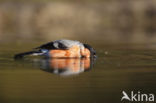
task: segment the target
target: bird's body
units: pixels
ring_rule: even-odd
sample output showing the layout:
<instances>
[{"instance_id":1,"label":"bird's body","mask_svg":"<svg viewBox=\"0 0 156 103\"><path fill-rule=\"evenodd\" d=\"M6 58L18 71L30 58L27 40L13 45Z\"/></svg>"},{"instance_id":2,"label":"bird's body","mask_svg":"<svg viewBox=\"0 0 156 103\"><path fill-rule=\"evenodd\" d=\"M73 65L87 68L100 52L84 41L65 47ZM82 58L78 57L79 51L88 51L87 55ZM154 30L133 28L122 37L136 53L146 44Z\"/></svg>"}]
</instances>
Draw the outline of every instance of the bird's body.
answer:
<instances>
[{"instance_id":1,"label":"bird's body","mask_svg":"<svg viewBox=\"0 0 156 103\"><path fill-rule=\"evenodd\" d=\"M21 58L25 56L26 55L40 55L53 58L74 58L89 57L97 55L95 54L95 50L90 46L88 44L84 44L78 41L70 40L55 40L57 41L50 42L42 45L38 47L33 51L22 53L15 55L15 58Z\"/></svg>"}]
</instances>

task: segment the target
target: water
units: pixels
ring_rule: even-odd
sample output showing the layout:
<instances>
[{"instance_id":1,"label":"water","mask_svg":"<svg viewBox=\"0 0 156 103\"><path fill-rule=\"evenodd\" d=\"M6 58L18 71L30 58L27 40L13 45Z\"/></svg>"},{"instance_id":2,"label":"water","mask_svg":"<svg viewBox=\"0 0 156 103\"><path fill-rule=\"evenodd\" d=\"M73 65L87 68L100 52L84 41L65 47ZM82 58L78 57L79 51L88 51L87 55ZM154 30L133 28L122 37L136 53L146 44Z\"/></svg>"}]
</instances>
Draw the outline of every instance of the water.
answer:
<instances>
[{"instance_id":1,"label":"water","mask_svg":"<svg viewBox=\"0 0 156 103\"><path fill-rule=\"evenodd\" d=\"M0 102L3 103L121 103L122 92L123 90L129 93L132 91L136 92L139 91L142 93L152 93L156 94L156 54L154 48L144 48L144 45L134 45L130 46L120 45L105 45L99 46L95 45L97 52L98 56L97 60L93 62L89 60L82 60L74 59L70 60L61 59L61 60L33 58L27 58L23 60L16 61L12 58L13 54L24 51L29 50L37 45L25 45L24 47L20 44L13 46L9 46L12 44L2 45L1 43L0 56ZM92 63L94 63L93 68Z\"/></svg>"}]
</instances>

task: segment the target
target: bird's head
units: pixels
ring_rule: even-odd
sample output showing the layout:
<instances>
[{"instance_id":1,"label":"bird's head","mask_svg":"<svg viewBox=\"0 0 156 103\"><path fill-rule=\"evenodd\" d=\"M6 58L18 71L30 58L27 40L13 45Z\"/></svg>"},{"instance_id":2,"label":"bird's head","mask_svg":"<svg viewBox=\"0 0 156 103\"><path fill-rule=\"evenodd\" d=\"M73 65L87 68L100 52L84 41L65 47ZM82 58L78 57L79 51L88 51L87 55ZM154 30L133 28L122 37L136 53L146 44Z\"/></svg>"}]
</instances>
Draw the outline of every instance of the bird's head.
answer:
<instances>
[{"instance_id":1,"label":"bird's head","mask_svg":"<svg viewBox=\"0 0 156 103\"><path fill-rule=\"evenodd\" d=\"M86 44L84 44L86 54L87 53L89 52L91 58L96 58L97 57L96 54L95 48L94 50L90 45Z\"/></svg>"}]
</instances>

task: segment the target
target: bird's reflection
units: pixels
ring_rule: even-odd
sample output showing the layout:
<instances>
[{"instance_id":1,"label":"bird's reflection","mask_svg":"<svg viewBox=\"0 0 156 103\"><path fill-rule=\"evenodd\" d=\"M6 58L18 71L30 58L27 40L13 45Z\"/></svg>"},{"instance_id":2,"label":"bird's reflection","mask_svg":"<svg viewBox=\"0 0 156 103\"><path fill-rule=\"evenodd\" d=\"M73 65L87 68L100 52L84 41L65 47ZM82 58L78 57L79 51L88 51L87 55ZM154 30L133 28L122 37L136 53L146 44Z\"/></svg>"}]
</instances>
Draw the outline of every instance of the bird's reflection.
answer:
<instances>
[{"instance_id":1,"label":"bird's reflection","mask_svg":"<svg viewBox=\"0 0 156 103\"><path fill-rule=\"evenodd\" d=\"M40 59L36 61L39 65L41 69L41 70L55 74L57 74L63 76L75 75L89 70L91 69L95 61L95 60L88 58L84 58L80 59L76 58L68 59L63 58L59 59L58 58L55 58L51 59Z\"/></svg>"}]
</instances>

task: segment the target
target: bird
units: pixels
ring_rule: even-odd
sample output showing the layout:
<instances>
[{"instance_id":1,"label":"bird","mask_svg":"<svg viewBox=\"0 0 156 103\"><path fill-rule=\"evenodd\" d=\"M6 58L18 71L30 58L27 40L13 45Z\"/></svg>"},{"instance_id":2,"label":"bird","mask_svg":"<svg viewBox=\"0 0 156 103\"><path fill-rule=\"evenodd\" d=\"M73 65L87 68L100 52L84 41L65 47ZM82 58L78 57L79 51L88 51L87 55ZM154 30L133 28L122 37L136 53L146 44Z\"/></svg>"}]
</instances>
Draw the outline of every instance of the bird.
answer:
<instances>
[{"instance_id":1,"label":"bird","mask_svg":"<svg viewBox=\"0 0 156 103\"><path fill-rule=\"evenodd\" d=\"M57 40L50 42L47 43L39 46L39 47L34 48L34 50L26 52L20 53L14 55L14 59L20 59L24 57L29 55L34 56L43 56L53 58L97 58L95 49L93 49L89 44L78 42L80 41L74 40L60 39L62 40Z\"/></svg>"}]
</instances>

